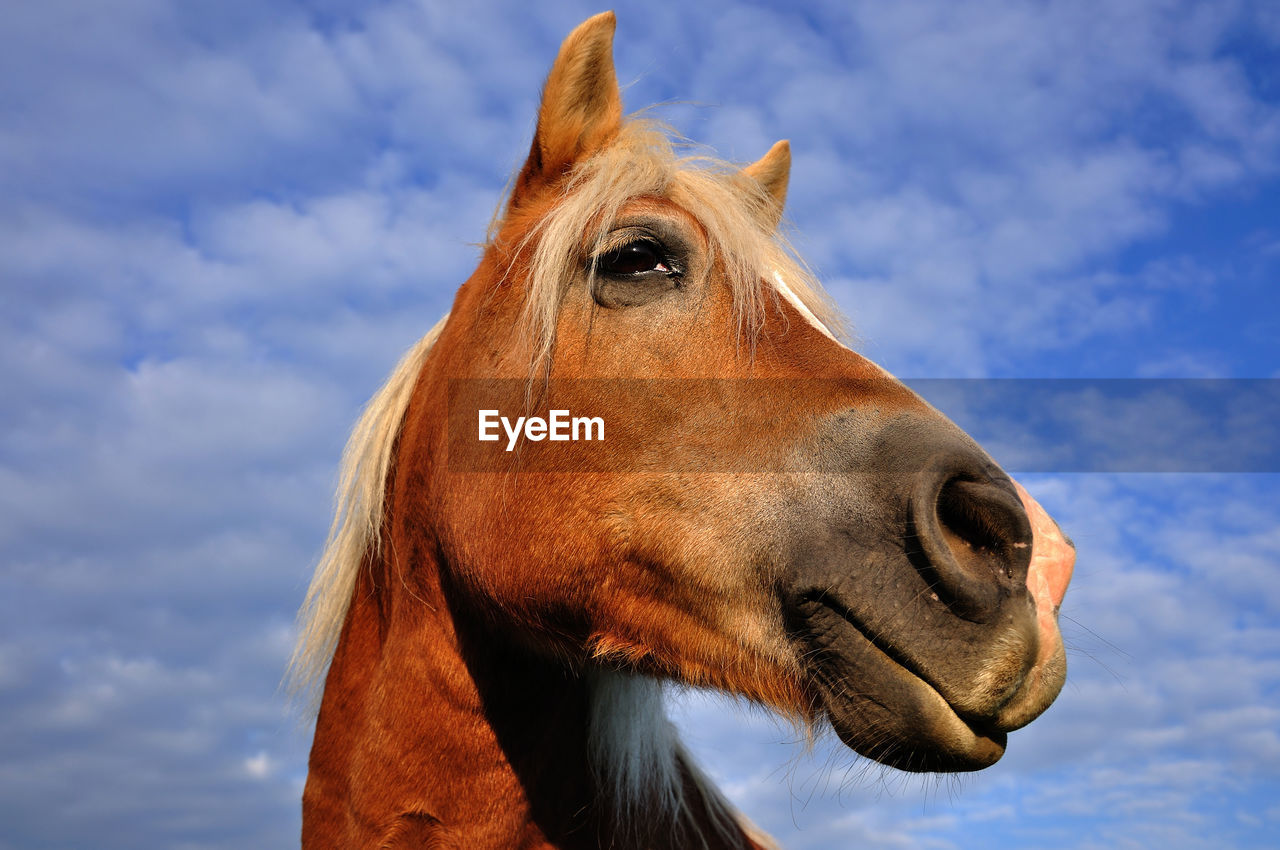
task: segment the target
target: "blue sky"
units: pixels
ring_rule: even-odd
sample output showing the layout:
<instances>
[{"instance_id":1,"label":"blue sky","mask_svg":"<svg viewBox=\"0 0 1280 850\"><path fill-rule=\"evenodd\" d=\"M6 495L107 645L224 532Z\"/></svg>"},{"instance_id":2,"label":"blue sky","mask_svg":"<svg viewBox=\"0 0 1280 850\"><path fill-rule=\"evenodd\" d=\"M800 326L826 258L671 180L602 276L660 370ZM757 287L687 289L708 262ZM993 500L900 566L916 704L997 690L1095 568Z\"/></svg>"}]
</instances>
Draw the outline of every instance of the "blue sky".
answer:
<instances>
[{"instance_id":1,"label":"blue sky","mask_svg":"<svg viewBox=\"0 0 1280 850\"><path fill-rule=\"evenodd\" d=\"M564 33L601 7L576 3L318 3L47 0L7 9L0 39L0 631L0 848L245 848L294 844L308 736L277 693L296 610L327 525L336 461L353 417L404 349L434 323L474 264L488 218L530 138L539 85ZM616 57L629 109L664 102L662 116L730 159L751 160L785 137L795 153L789 209L796 244L852 318L862 350L904 377L1280 378L1280 8L1265 2L670 3L620 4ZM961 779L919 780L876 768L823 739L807 755L789 728L722 698L676 693L672 708L706 765L745 810L789 847L1269 847L1280 827L1280 485L1275 475L1038 473L1023 479L1080 544L1077 576L1063 609L1072 670L1064 696L988 771Z\"/></svg>"}]
</instances>

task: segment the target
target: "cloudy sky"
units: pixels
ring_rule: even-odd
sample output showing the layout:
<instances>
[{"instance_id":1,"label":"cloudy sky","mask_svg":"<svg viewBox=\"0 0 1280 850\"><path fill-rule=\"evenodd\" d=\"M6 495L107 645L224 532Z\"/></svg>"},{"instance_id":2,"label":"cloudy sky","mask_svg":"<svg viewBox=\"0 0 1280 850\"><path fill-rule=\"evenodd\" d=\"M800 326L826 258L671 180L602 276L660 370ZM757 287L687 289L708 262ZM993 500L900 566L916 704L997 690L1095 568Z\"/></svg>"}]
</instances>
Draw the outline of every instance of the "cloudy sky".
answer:
<instances>
[{"instance_id":1,"label":"cloudy sky","mask_svg":"<svg viewBox=\"0 0 1280 850\"><path fill-rule=\"evenodd\" d=\"M601 7L568 0L457 3L230 0L45 0L8 7L0 31L0 735L0 848L267 848L295 844L309 733L277 692L297 608L326 529L336 461L355 414L401 353L439 317L476 260L488 217L530 139L539 84L563 35ZM1280 9L1268 1L687 3L618 4L617 64L630 109L663 102L662 116L731 160L754 160L777 138L791 138L795 155L790 208L796 243L852 318L861 348L897 374L917 378L1280 378ZM673 710L709 769L748 813L789 847L1269 847L1280 828L1280 482L1274 473L1103 472L1032 465L1024 480L1080 545L1077 577L1063 609L1072 670L1064 695L1041 720L1015 735L1001 764L960 780L911 778L872 767L823 740L808 754L789 730L748 708L705 695L673 695ZM1180 416L1130 416L1129 440L1180 444Z\"/></svg>"}]
</instances>

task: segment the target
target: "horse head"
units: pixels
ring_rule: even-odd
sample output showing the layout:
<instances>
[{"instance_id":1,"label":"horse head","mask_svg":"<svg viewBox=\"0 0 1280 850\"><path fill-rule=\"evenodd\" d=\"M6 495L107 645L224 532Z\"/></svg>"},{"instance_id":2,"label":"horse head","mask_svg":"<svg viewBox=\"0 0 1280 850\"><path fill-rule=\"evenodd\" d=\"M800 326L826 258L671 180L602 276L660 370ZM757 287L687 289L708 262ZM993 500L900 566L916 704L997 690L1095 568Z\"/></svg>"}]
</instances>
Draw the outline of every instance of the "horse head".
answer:
<instances>
[{"instance_id":1,"label":"horse head","mask_svg":"<svg viewBox=\"0 0 1280 850\"><path fill-rule=\"evenodd\" d=\"M679 155L661 126L624 115L612 58L613 14L588 19L566 39L546 81L531 149L493 226L478 268L459 290L449 315L405 361L353 440L353 478L365 481L356 520L339 518L336 549L313 589L311 645L332 648L341 629L366 635L363 663L428 673L402 680L474 701L517 775L525 736L508 717L510 700L538 704L532 669L565 671L556 688L583 686L584 759L626 762L638 735L625 730L616 682L667 680L723 689L814 725L826 719L850 749L910 772L985 768L1003 755L1007 734L1044 712L1064 683L1066 665L1056 614L1072 570L1073 548L1046 513L967 435L884 370L843 344L837 313L779 232L790 167L789 145L780 141L756 163L740 168ZM479 438L476 419L506 405L513 418L539 410L589 411L603 423L603 439L586 442ZM342 707L380 692L346 662L339 645L320 725L333 733L369 717ZM358 607L371 598L377 627L360 632ZM624 764L620 784L645 782ZM691 768L676 766L674 782L688 784ZM509 695L497 681L533 690Z\"/></svg>"}]
</instances>

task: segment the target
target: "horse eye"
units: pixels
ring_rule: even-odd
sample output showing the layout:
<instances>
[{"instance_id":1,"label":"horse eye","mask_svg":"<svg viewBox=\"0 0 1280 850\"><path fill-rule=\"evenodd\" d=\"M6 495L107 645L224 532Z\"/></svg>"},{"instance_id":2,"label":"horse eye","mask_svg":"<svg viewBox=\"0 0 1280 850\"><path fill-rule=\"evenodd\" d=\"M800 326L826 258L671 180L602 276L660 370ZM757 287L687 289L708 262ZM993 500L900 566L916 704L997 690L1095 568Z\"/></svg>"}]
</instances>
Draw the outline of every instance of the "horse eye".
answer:
<instances>
[{"instance_id":1,"label":"horse eye","mask_svg":"<svg viewBox=\"0 0 1280 850\"><path fill-rule=\"evenodd\" d=\"M672 271L663 260L660 246L650 240L639 240L619 247L601 256L596 267L605 274L621 276L636 275L654 271L667 272Z\"/></svg>"}]
</instances>

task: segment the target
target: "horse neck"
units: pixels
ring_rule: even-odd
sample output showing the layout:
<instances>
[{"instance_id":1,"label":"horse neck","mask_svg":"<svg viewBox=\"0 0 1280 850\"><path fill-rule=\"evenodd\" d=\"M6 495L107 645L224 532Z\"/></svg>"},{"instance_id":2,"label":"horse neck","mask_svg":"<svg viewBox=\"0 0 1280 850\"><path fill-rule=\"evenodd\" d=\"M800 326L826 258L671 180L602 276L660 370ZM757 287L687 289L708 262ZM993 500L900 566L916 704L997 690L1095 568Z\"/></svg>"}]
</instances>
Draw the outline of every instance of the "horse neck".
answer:
<instances>
[{"instance_id":1,"label":"horse neck","mask_svg":"<svg viewBox=\"0 0 1280 850\"><path fill-rule=\"evenodd\" d=\"M408 847L447 838L462 847L577 847L565 837L581 836L581 846L597 846L590 802L593 794L586 744L588 697L586 684L558 666L500 638L479 619L459 607L426 552L411 552L414 579L392 574L384 560L361 573L325 685L304 799L303 847L355 846Z\"/></svg>"},{"instance_id":2,"label":"horse neck","mask_svg":"<svg viewBox=\"0 0 1280 850\"><path fill-rule=\"evenodd\" d=\"M754 847L736 828L712 825L712 793L681 758L678 766L681 812L646 817L643 792L621 805L601 790L591 764L588 736L593 702L592 682L549 654L532 651L509 627L499 627L467 600L475 598L447 579L453 573L422 519L396 509L413 501L406 488L429 479L433 457L442 456L441 438L427 423L426 405L408 411L387 492L385 545L361 567L327 679L317 722L303 807L303 850L340 846L508 848L614 848L688 846L710 849ZM655 789L653 797L660 800L669 789Z\"/></svg>"},{"instance_id":3,"label":"horse neck","mask_svg":"<svg viewBox=\"0 0 1280 850\"><path fill-rule=\"evenodd\" d=\"M385 569L363 569L327 679L317 724L303 804L303 848L448 846L485 848L614 848L683 846L742 850L758 846L734 829L731 836L713 824L703 795L709 793L680 757L684 799L679 822L658 822L637 811L625 826L610 800L603 799L589 761L587 734L592 695L588 680L499 636L480 619L457 609L434 569L432 583L385 581Z\"/></svg>"}]
</instances>

